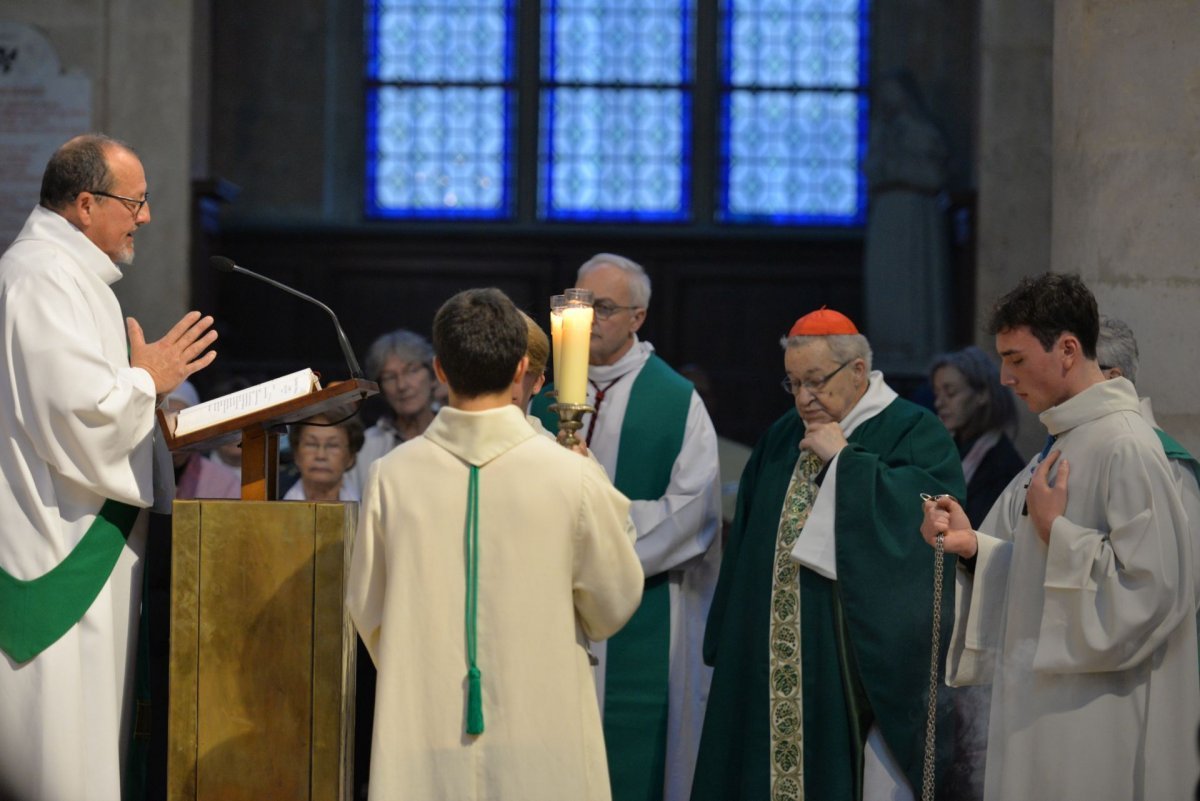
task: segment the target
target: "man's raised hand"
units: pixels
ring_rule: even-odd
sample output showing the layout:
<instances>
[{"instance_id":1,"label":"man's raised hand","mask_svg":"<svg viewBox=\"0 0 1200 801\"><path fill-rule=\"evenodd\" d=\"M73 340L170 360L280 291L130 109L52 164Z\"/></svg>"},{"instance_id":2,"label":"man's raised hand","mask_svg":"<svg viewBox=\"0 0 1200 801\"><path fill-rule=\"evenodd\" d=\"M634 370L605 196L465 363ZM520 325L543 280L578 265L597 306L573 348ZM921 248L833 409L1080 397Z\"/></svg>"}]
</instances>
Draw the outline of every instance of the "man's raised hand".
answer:
<instances>
[{"instance_id":1,"label":"man's raised hand","mask_svg":"<svg viewBox=\"0 0 1200 801\"><path fill-rule=\"evenodd\" d=\"M1037 467L1027 489L1026 502L1029 515L1038 536L1044 543L1048 543L1053 522L1059 516L1065 513L1067 502L1067 484L1069 473L1069 462L1063 458L1052 484L1048 474L1062 453L1056 450L1050 453Z\"/></svg>"},{"instance_id":2,"label":"man's raised hand","mask_svg":"<svg viewBox=\"0 0 1200 801\"><path fill-rule=\"evenodd\" d=\"M151 343L146 342L143 330L138 322L130 316L126 320L130 351L130 365L146 370L154 381L156 394L162 396L172 391L191 375L212 363L216 356L216 351L205 352L217 338L217 332L211 329L213 318L191 310L160 339Z\"/></svg>"}]
</instances>

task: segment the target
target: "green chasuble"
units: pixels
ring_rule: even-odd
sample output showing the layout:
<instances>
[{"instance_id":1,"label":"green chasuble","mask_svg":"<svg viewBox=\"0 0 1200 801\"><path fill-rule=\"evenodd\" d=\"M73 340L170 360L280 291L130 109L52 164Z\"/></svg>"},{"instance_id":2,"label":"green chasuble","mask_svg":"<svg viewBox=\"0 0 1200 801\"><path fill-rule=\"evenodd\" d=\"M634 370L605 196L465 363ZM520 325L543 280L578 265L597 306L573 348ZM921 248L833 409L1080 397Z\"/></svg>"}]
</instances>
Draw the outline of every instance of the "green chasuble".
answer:
<instances>
[{"instance_id":1,"label":"green chasuble","mask_svg":"<svg viewBox=\"0 0 1200 801\"><path fill-rule=\"evenodd\" d=\"M856 428L838 458L836 513L836 582L797 564L800 589L804 797L812 801L852 801L861 797L862 747L871 724L876 724L918 797L920 792L929 676L934 554L918 532L923 516L919 493L948 493L964 498L965 489L958 452L951 437L932 413L900 398ZM774 561L781 509L803 437L804 425L793 409L777 420L758 443L743 473L735 515L705 633L704 658L714 669L691 801L766 801L770 800L769 631ZM948 764L953 737L948 692L939 694L938 746L939 768ZM952 625L954 559L945 560L941 642L945 648Z\"/></svg>"},{"instance_id":2,"label":"green chasuble","mask_svg":"<svg viewBox=\"0 0 1200 801\"><path fill-rule=\"evenodd\" d=\"M641 606L623 629L607 641L603 720L613 801L656 801L662 798L665 772L670 628L670 606L667 573L647 577ZM658 500L667 489L674 464L682 446L693 386L653 353L636 377L622 424L614 486L632 500ZM533 402L533 412L550 431L558 430L556 415L548 410L550 386Z\"/></svg>"}]
</instances>

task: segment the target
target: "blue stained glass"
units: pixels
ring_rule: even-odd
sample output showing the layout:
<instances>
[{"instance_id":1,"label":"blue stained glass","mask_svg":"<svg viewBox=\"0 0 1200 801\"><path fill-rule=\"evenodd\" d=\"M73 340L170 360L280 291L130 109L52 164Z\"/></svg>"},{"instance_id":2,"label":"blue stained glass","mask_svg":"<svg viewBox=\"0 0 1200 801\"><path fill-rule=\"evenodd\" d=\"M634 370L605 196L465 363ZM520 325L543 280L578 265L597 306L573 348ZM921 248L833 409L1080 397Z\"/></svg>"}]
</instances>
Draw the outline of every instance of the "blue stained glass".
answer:
<instances>
[{"instance_id":1,"label":"blue stained glass","mask_svg":"<svg viewBox=\"0 0 1200 801\"><path fill-rule=\"evenodd\" d=\"M508 92L497 88L383 88L374 97L378 147L374 157L374 170L369 191L373 206L381 216L407 216L416 212L434 216L499 216L507 211L506 172L508 158L504 125Z\"/></svg>"},{"instance_id":2,"label":"blue stained glass","mask_svg":"<svg viewBox=\"0 0 1200 801\"><path fill-rule=\"evenodd\" d=\"M684 221L690 218L695 0L540 0L541 26L537 215L548 220ZM718 220L783 224L860 224L865 216L865 187L859 171L866 140L866 0L717 0L721 35L718 141ZM511 217L513 213L516 0L367 0L367 209L372 216Z\"/></svg>"},{"instance_id":3,"label":"blue stained glass","mask_svg":"<svg viewBox=\"0 0 1200 801\"><path fill-rule=\"evenodd\" d=\"M687 148L684 142L685 98L678 90L559 89L546 92L543 99L543 119L551 120L543 147L541 215L550 219L630 219L659 220L682 219L688 214L687 191L684 181Z\"/></svg>"},{"instance_id":4,"label":"blue stained glass","mask_svg":"<svg viewBox=\"0 0 1200 801\"><path fill-rule=\"evenodd\" d=\"M859 171L866 140L866 0L728 0L725 29L721 127L722 151L718 216L724 220L803 224L861 224L865 216L865 187Z\"/></svg>"},{"instance_id":5,"label":"blue stained glass","mask_svg":"<svg viewBox=\"0 0 1200 801\"><path fill-rule=\"evenodd\" d=\"M368 42L367 212L374 217L512 217L510 192L514 146L512 142L515 0L368 0L366 24Z\"/></svg>"},{"instance_id":6,"label":"blue stained glass","mask_svg":"<svg viewBox=\"0 0 1200 801\"><path fill-rule=\"evenodd\" d=\"M541 128L539 148L539 217L553 220L684 220L690 216L690 131L693 0L547 0L542 6L541 100Z\"/></svg>"},{"instance_id":7,"label":"blue stained glass","mask_svg":"<svg viewBox=\"0 0 1200 801\"><path fill-rule=\"evenodd\" d=\"M444 0L378 0L377 61L373 77L384 82L485 81L500 82L507 76L506 52L510 9L504 0L466 0L459 2Z\"/></svg>"},{"instance_id":8,"label":"blue stained glass","mask_svg":"<svg viewBox=\"0 0 1200 801\"><path fill-rule=\"evenodd\" d=\"M665 84L678 85L690 74L691 54L688 44L692 26L691 0L548 0L543 5L542 38L542 76L544 81L562 83L616 83L638 86Z\"/></svg>"},{"instance_id":9,"label":"blue stained glass","mask_svg":"<svg viewBox=\"0 0 1200 801\"><path fill-rule=\"evenodd\" d=\"M772 3L735 0L731 14L732 65L729 80L732 85L770 87L821 86L853 89L860 85L860 35L861 13L857 3L850 5L836 1L824 4L813 3L781 8Z\"/></svg>"},{"instance_id":10,"label":"blue stained glass","mask_svg":"<svg viewBox=\"0 0 1200 801\"><path fill-rule=\"evenodd\" d=\"M859 169L861 100L856 92L769 92L735 91L730 96L728 139L728 184L726 213L731 217L800 217L829 222L855 220L860 212L861 196Z\"/></svg>"}]
</instances>

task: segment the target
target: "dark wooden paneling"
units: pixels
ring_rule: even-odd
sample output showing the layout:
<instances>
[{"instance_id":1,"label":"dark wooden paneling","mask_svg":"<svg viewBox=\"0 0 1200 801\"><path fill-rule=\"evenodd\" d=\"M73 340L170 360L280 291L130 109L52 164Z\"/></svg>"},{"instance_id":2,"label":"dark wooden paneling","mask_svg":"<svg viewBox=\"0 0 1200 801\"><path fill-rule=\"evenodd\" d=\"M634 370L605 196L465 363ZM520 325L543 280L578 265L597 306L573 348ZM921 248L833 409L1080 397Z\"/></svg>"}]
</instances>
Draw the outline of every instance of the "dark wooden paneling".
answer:
<instances>
[{"instance_id":1,"label":"dark wooden paneling","mask_svg":"<svg viewBox=\"0 0 1200 801\"><path fill-rule=\"evenodd\" d=\"M212 250L320 299L334 309L361 357L375 336L402 326L427 335L438 306L455 292L476 286L497 286L547 328L549 296L573 284L576 267L599 250L620 253L641 262L652 279L653 297L643 335L670 364L699 366L708 374L712 388L709 405L720 433L751 444L790 403L776 385L783 371L779 339L799 315L825 304L858 318L861 314L861 243L853 237L823 240L736 236L697 238L671 231L620 237L565 232L562 236L533 233L486 231L400 233L382 227L326 230L257 229L226 231L213 238ZM229 371L271 375L308 365L335 379L346 374L330 321L321 311L253 279L197 270L194 297L211 299L221 333L219 366L201 379L210 384Z\"/></svg>"}]
</instances>

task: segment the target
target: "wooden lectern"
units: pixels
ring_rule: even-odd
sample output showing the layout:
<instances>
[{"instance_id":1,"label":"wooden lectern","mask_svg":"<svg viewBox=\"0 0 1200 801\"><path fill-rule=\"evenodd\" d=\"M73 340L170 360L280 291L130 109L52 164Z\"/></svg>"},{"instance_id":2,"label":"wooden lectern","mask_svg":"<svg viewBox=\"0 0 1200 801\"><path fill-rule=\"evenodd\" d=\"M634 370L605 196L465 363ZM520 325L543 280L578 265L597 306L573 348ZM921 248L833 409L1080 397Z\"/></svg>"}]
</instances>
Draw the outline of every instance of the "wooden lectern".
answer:
<instances>
[{"instance_id":1,"label":"wooden lectern","mask_svg":"<svg viewBox=\"0 0 1200 801\"><path fill-rule=\"evenodd\" d=\"M242 501L175 501L172 537L170 680L167 781L169 801L231 801L268 799L351 801L353 759L355 634L344 605L345 580L357 517L357 504L277 501L278 433L282 426L349 405L379 391L375 383L354 379L176 438L170 414L158 413L170 450L207 450L242 436Z\"/></svg>"}]
</instances>

